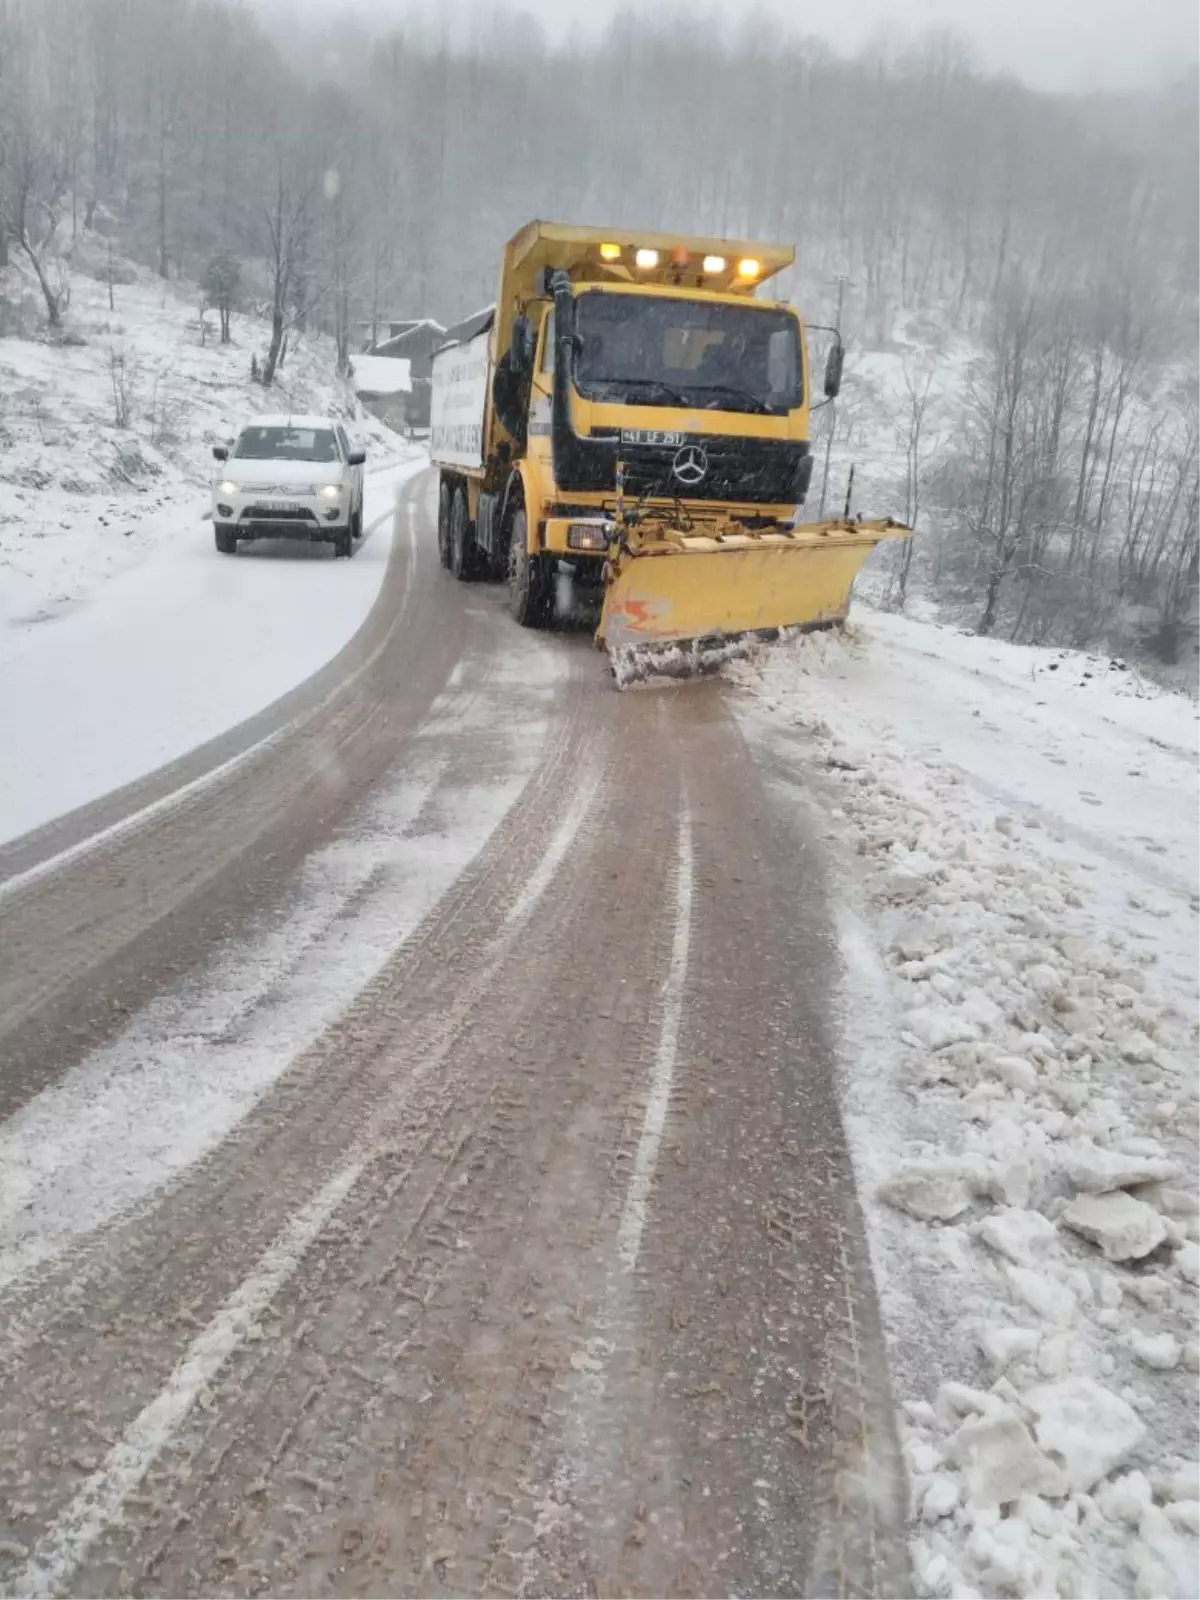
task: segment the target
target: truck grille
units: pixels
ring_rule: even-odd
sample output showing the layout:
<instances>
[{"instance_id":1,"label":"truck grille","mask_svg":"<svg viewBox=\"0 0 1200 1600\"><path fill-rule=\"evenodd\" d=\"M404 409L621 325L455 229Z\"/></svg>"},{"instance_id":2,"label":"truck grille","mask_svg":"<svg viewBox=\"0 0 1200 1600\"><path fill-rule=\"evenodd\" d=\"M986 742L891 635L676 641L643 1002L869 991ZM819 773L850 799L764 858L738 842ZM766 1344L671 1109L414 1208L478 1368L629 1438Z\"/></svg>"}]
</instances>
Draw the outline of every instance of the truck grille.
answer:
<instances>
[{"instance_id":1,"label":"truck grille","mask_svg":"<svg viewBox=\"0 0 1200 1600\"><path fill-rule=\"evenodd\" d=\"M721 500L760 503L794 503L801 498L801 462L810 452L807 443L790 440L769 440L710 434L683 434L683 445L647 445L621 442L619 428L597 429L592 438L612 442L611 457L606 451L600 461L588 460L587 481L558 485L562 488L608 491L615 487L615 466L618 455L627 467L627 488L631 494L649 494L683 500ZM673 473L673 464L679 448L692 445L701 448L707 458L707 471L699 483L682 483Z\"/></svg>"}]
</instances>

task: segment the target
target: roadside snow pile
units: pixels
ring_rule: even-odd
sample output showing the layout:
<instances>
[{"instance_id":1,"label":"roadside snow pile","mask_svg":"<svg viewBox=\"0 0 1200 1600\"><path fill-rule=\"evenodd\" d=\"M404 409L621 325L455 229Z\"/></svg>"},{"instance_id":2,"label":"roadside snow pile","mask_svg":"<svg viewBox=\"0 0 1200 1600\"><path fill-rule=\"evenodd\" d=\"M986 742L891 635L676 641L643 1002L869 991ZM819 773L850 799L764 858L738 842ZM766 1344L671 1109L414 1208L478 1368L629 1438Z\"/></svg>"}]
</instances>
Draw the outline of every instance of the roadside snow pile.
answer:
<instances>
[{"instance_id":1,"label":"roadside snow pile","mask_svg":"<svg viewBox=\"0 0 1200 1600\"><path fill-rule=\"evenodd\" d=\"M834 893L836 903L864 901L884 970L871 1000L879 1016L865 1024L852 975L846 999L848 1120L871 1235L911 1481L915 1580L922 1595L1194 1596L1198 1593L1197 1316L1196 1036L1191 995L1158 985L1154 953L1130 938L1091 891L1086 873L1031 815L1020 822L878 721L848 668L865 647L855 639L825 635L792 642L726 673L756 695L741 702L747 724L794 768L799 747L806 771L822 770L825 791L806 785L829 837L857 847Z\"/></svg>"},{"instance_id":2,"label":"roadside snow pile","mask_svg":"<svg viewBox=\"0 0 1200 1600\"><path fill-rule=\"evenodd\" d=\"M33 626L63 615L107 579L206 514L212 445L226 438L248 413L285 410L328 412L343 418L368 445L370 468L404 459L408 447L358 406L348 386L336 376L332 341L292 334L286 364L269 391L250 381L251 353L262 356L268 332L262 322L239 314L232 317L233 344L219 345L214 312L201 340L199 292L162 280L118 258L112 312L107 282L74 272L64 342L0 337L0 625ZM30 290L15 266L0 273L0 296L18 297Z\"/></svg>"}]
</instances>

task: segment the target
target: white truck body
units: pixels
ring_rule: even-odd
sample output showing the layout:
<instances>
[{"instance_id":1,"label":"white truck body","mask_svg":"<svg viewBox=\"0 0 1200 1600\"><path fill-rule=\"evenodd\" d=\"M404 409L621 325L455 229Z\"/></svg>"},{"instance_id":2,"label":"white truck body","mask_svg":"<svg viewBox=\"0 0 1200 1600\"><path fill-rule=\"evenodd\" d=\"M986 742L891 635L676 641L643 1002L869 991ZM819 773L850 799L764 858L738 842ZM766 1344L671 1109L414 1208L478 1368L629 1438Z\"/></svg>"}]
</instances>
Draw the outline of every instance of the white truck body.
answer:
<instances>
[{"instance_id":1,"label":"white truck body","mask_svg":"<svg viewBox=\"0 0 1200 1600\"><path fill-rule=\"evenodd\" d=\"M444 348L435 355L432 365L430 455L435 464L480 470L484 463L485 436L484 427L490 372L489 349L491 335L490 326L465 342Z\"/></svg>"}]
</instances>

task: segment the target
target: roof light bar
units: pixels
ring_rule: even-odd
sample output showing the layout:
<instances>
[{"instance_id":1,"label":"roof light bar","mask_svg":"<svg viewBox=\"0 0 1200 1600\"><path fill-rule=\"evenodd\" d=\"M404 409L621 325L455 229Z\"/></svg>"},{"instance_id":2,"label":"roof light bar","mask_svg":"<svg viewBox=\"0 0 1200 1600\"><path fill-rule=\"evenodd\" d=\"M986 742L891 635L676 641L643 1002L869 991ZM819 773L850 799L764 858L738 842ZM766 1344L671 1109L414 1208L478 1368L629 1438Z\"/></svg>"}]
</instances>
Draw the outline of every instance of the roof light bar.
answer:
<instances>
[{"instance_id":1,"label":"roof light bar","mask_svg":"<svg viewBox=\"0 0 1200 1600\"><path fill-rule=\"evenodd\" d=\"M600 243L599 252L601 258L606 261L614 261L619 260L622 252L620 244L609 242Z\"/></svg>"},{"instance_id":2,"label":"roof light bar","mask_svg":"<svg viewBox=\"0 0 1200 1600\"><path fill-rule=\"evenodd\" d=\"M726 258L720 255L713 254L704 256L703 263L703 271L707 274L714 274L724 272L728 264Z\"/></svg>"},{"instance_id":3,"label":"roof light bar","mask_svg":"<svg viewBox=\"0 0 1200 1600\"><path fill-rule=\"evenodd\" d=\"M738 276L745 279L753 279L758 277L761 271L761 262L756 258L741 258L738 263Z\"/></svg>"},{"instance_id":4,"label":"roof light bar","mask_svg":"<svg viewBox=\"0 0 1200 1600\"><path fill-rule=\"evenodd\" d=\"M638 268L645 269L653 269L659 265L659 251L650 248L642 247L637 249L635 256L635 261Z\"/></svg>"}]
</instances>

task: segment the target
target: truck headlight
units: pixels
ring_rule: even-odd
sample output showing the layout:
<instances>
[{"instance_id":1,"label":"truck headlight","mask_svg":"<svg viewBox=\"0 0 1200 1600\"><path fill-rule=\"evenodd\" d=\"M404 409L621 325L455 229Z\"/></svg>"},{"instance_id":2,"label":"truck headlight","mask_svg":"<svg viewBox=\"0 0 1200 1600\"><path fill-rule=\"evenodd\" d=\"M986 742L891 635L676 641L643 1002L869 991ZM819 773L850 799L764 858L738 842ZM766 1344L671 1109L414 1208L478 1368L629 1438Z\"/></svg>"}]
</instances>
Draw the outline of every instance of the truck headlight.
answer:
<instances>
[{"instance_id":1,"label":"truck headlight","mask_svg":"<svg viewBox=\"0 0 1200 1600\"><path fill-rule=\"evenodd\" d=\"M326 484L320 486L316 491L318 495L326 499L333 500L339 498L342 492L342 486L339 484Z\"/></svg>"},{"instance_id":2,"label":"truck headlight","mask_svg":"<svg viewBox=\"0 0 1200 1600\"><path fill-rule=\"evenodd\" d=\"M230 496L240 493L240 484L232 480L222 480L216 485L217 491L220 495Z\"/></svg>"},{"instance_id":3,"label":"truck headlight","mask_svg":"<svg viewBox=\"0 0 1200 1600\"><path fill-rule=\"evenodd\" d=\"M577 522L569 524L567 535L568 548L584 551L606 551L611 541L612 523L596 521L597 522Z\"/></svg>"}]
</instances>

